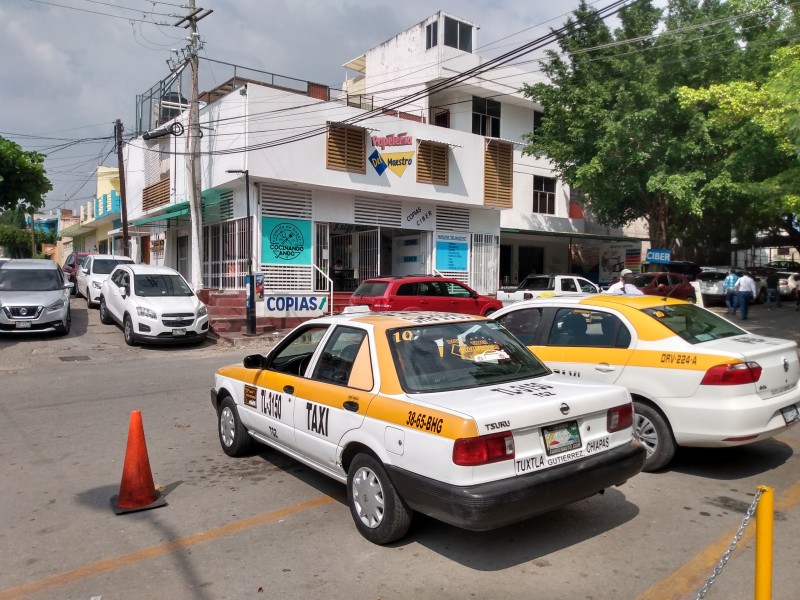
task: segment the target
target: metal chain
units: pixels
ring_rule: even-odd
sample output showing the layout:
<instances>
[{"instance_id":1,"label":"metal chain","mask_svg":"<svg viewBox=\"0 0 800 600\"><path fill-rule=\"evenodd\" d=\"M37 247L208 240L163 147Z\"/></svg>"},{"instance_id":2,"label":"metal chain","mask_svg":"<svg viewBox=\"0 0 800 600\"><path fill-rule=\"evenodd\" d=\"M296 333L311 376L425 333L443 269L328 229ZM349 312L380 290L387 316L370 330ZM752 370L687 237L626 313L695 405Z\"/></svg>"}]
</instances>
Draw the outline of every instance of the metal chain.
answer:
<instances>
[{"instance_id":1,"label":"metal chain","mask_svg":"<svg viewBox=\"0 0 800 600\"><path fill-rule=\"evenodd\" d=\"M729 559L737 544L741 538L755 511L758 503L763 492L762 488L758 488L752 503L746 512L743 520L726 552L723 554L719 562L696 596L696 600L701 600L705 598L708 591L722 571Z\"/></svg>"}]
</instances>

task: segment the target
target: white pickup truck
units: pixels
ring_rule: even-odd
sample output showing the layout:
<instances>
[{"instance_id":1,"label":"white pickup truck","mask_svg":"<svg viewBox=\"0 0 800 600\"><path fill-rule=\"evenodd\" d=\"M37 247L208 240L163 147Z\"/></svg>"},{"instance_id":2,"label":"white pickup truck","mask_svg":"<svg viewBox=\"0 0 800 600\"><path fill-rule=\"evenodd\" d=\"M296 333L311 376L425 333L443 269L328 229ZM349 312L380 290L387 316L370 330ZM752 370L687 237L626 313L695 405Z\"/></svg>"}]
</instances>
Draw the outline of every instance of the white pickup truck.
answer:
<instances>
[{"instance_id":1,"label":"white pickup truck","mask_svg":"<svg viewBox=\"0 0 800 600\"><path fill-rule=\"evenodd\" d=\"M497 299L507 305L517 301L536 298L543 295L550 296L566 296L579 295L585 293L599 293L600 289L597 285L582 277L570 275L549 274L551 275L529 275L521 282L515 290L508 291L498 290Z\"/></svg>"}]
</instances>

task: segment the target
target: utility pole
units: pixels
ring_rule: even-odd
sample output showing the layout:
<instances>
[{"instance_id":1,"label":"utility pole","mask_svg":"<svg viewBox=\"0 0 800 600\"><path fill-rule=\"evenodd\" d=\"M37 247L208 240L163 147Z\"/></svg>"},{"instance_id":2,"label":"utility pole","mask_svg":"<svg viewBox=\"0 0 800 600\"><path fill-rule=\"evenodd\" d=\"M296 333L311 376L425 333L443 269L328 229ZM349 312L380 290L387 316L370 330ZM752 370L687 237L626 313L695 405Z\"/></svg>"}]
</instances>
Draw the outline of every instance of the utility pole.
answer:
<instances>
[{"instance_id":1,"label":"utility pole","mask_svg":"<svg viewBox=\"0 0 800 600\"><path fill-rule=\"evenodd\" d=\"M124 255L130 257L130 249L128 225L128 218L126 198L125 167L123 156L122 139L123 126L121 120L117 119L115 123L115 136L118 160L118 168L120 184L121 216L123 236L123 251Z\"/></svg>"},{"instance_id":2,"label":"utility pole","mask_svg":"<svg viewBox=\"0 0 800 600\"><path fill-rule=\"evenodd\" d=\"M191 73L191 95L188 126L187 130L187 148L186 173L190 211L191 282L195 292L203 287L201 255L202 245L202 202L200 185L199 146L200 135L199 116L198 68L199 64L198 54L200 47L197 29L197 22L212 12L211 10L196 9L195 0L189 0L188 8L190 13L174 25L181 26L190 30L188 50Z\"/></svg>"}]
</instances>

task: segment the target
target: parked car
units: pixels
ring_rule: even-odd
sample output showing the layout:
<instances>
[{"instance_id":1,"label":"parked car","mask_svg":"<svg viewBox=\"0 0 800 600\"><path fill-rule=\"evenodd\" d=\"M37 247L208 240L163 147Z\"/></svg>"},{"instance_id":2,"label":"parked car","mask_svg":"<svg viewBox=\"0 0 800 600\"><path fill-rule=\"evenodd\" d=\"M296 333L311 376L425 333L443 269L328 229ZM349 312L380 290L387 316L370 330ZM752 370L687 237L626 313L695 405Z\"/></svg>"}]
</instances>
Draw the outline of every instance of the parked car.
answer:
<instances>
[{"instance_id":1,"label":"parked car","mask_svg":"<svg viewBox=\"0 0 800 600\"><path fill-rule=\"evenodd\" d=\"M765 266L767 268L773 268L777 270L784 271L790 271L796 273L800 271L800 262L795 261L791 260L776 260L768 262Z\"/></svg>"},{"instance_id":2,"label":"parked car","mask_svg":"<svg viewBox=\"0 0 800 600\"><path fill-rule=\"evenodd\" d=\"M474 316L425 312L361 313L314 318L292 331L270 353L245 356L243 364L218 369L211 392L222 450L231 457L245 454L255 439L346 485L347 499L356 528L367 539L380 545L405 536L415 511L462 528L484 531L517 522L623 483L641 470L646 455L642 445L632 439L630 394L622 387L580 381L570 382L556 376L499 324Z\"/></svg>"},{"instance_id":3,"label":"parked car","mask_svg":"<svg viewBox=\"0 0 800 600\"><path fill-rule=\"evenodd\" d=\"M644 273L636 275L634 285L646 295L653 295L679 299L691 302L696 302L696 290L685 276L678 273Z\"/></svg>"},{"instance_id":4,"label":"parked car","mask_svg":"<svg viewBox=\"0 0 800 600\"><path fill-rule=\"evenodd\" d=\"M130 346L140 342L182 342L187 341L200 342L206 339L209 325L207 307L198 298L184 278L172 268L138 264L119 264L102 284L100 296L100 321L105 324L119 323L123 328L125 342Z\"/></svg>"},{"instance_id":5,"label":"parked car","mask_svg":"<svg viewBox=\"0 0 800 600\"><path fill-rule=\"evenodd\" d=\"M99 305L99 299L101 291L102 282L106 279L118 264L132 264L135 262L130 258L125 256L109 255L93 255L86 257L82 265L78 270L77 279L77 295L82 296L86 299L87 307L90 308Z\"/></svg>"},{"instance_id":6,"label":"parked car","mask_svg":"<svg viewBox=\"0 0 800 600\"><path fill-rule=\"evenodd\" d=\"M77 292L77 275L78 271L85 261L85 259L93 253L79 252L72 252L67 257L63 266L63 272L68 281L73 284L71 292L74 296Z\"/></svg>"},{"instance_id":7,"label":"parked car","mask_svg":"<svg viewBox=\"0 0 800 600\"><path fill-rule=\"evenodd\" d=\"M492 297L480 295L468 286L455 279L425 275L421 276L392 276L367 279L357 287L350 299L350 305L357 306L366 305L373 311L414 311L425 310L487 316L502 307L502 302Z\"/></svg>"},{"instance_id":8,"label":"parked car","mask_svg":"<svg viewBox=\"0 0 800 600\"><path fill-rule=\"evenodd\" d=\"M697 278L704 303L719 302L725 303L726 294L723 288L724 281L730 272L725 269L704 269Z\"/></svg>"},{"instance_id":9,"label":"parked car","mask_svg":"<svg viewBox=\"0 0 800 600\"><path fill-rule=\"evenodd\" d=\"M792 296L800 281L800 275L796 272L791 272L780 271L777 273L779 278L778 287L778 291L781 296Z\"/></svg>"},{"instance_id":10,"label":"parked car","mask_svg":"<svg viewBox=\"0 0 800 600\"><path fill-rule=\"evenodd\" d=\"M681 274L690 281L694 281L703 269L698 264L688 261L672 261L664 264L652 263L644 263L644 272L665 272Z\"/></svg>"},{"instance_id":11,"label":"parked car","mask_svg":"<svg viewBox=\"0 0 800 600\"><path fill-rule=\"evenodd\" d=\"M0 332L54 331L61 335L67 335L71 328L70 293L71 284L65 281L62 269L50 259L15 259L0 265Z\"/></svg>"},{"instance_id":12,"label":"parked car","mask_svg":"<svg viewBox=\"0 0 800 600\"><path fill-rule=\"evenodd\" d=\"M546 298L518 303L497 312L493 317L511 331L554 371L577 379L624 385L633 394L635 436L649 448L645 471L661 469L671 461L677 446L722 447L748 444L780 434L798 421L800 367L796 342L754 335L709 310L681 301L654 296L593 295L582 298Z\"/></svg>"},{"instance_id":13,"label":"parked car","mask_svg":"<svg viewBox=\"0 0 800 600\"><path fill-rule=\"evenodd\" d=\"M521 300L533 299L542 295L577 295L585 293L597 293L601 290L596 284L582 277L564 274L552 274L548 275L528 275L514 291L498 291L497 298L505 305Z\"/></svg>"}]
</instances>

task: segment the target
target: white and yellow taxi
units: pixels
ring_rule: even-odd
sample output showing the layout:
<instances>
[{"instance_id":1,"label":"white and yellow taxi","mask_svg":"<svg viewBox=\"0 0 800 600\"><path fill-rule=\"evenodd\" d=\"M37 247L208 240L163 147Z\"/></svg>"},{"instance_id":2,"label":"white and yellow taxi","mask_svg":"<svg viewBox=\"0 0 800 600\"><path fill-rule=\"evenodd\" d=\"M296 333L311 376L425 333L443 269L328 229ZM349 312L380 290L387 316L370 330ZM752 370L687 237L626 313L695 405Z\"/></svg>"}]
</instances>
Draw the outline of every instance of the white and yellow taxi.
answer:
<instances>
[{"instance_id":1,"label":"white and yellow taxi","mask_svg":"<svg viewBox=\"0 0 800 600\"><path fill-rule=\"evenodd\" d=\"M497 322L461 314L422 312L375 313L361 312L314 319L296 328L267 354L246 356L242 365L218 369L210 396L218 417L219 437L223 451L232 457L245 453L253 440L266 444L347 485L348 504L359 532L369 540L380 545L399 539L408 531L414 510L471 530L486 530L510 524L619 485L640 471L645 461L645 448L633 438L631 397L623 387L578 381L553 374Z\"/></svg>"},{"instance_id":2,"label":"white and yellow taxi","mask_svg":"<svg viewBox=\"0 0 800 600\"><path fill-rule=\"evenodd\" d=\"M654 296L593 295L580 298L549 298L520 302L503 309L491 316L513 333L554 371L575 379L624 385L631 393L634 403L634 435L648 447L648 457L644 470L651 471L667 466L678 446L719 447L742 445L774 436L798 422L800 366L796 342L751 334L731 322L703 308L685 302Z\"/></svg>"}]
</instances>

